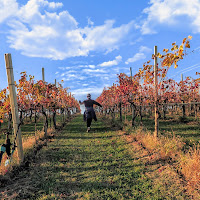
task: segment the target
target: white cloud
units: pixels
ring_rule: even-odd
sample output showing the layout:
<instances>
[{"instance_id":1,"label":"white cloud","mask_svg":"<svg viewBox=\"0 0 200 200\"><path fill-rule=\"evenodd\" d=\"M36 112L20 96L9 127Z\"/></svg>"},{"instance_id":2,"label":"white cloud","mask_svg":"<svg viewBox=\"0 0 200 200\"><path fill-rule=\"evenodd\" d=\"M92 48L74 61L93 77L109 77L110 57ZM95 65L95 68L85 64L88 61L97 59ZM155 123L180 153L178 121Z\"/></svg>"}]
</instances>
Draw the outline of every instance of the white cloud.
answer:
<instances>
[{"instance_id":1,"label":"white cloud","mask_svg":"<svg viewBox=\"0 0 200 200\"><path fill-rule=\"evenodd\" d=\"M120 73L121 69L120 67L116 67L112 69L116 74Z\"/></svg>"},{"instance_id":2,"label":"white cloud","mask_svg":"<svg viewBox=\"0 0 200 200\"><path fill-rule=\"evenodd\" d=\"M87 26L83 28L78 28L78 23L73 16L69 14L69 12L65 10L58 13L52 10L62 7L63 3L50 2L46 0L30 0L24 5L20 7L16 1L17 0L0 0L0 23L3 22L7 23L10 27L8 37L8 42L11 48L21 51L22 54L31 57L40 57L49 58L55 60L61 60L72 57L81 56L88 56L91 51L99 51L108 52L119 48L120 44L124 41L129 33L134 27L134 23L132 22L122 25L118 27L114 27L115 20L107 20L102 26L94 26L93 22L88 18L88 22L91 26Z\"/></svg>"},{"instance_id":3,"label":"white cloud","mask_svg":"<svg viewBox=\"0 0 200 200\"><path fill-rule=\"evenodd\" d=\"M88 65L88 67L94 69L95 67L95 65Z\"/></svg>"},{"instance_id":4,"label":"white cloud","mask_svg":"<svg viewBox=\"0 0 200 200\"><path fill-rule=\"evenodd\" d=\"M69 51L72 41L66 40L65 32L76 29L78 24L74 18L66 11L60 12L59 14L46 12L42 15L39 10L45 6L43 1L30 0L26 5L20 8L15 19L10 20L8 24L11 27L10 34L8 37L8 41L11 47L22 52L22 54L27 56L34 57L41 57L50 58L56 60L61 60L67 57L73 56L74 50Z\"/></svg>"},{"instance_id":5,"label":"white cloud","mask_svg":"<svg viewBox=\"0 0 200 200\"><path fill-rule=\"evenodd\" d=\"M122 61L122 57L120 55L114 58L116 59L111 61L105 62L104 61L101 65L100 63L99 66L104 67L112 66L117 65Z\"/></svg>"},{"instance_id":6,"label":"white cloud","mask_svg":"<svg viewBox=\"0 0 200 200\"><path fill-rule=\"evenodd\" d=\"M72 70L68 70L70 71L67 71L61 74L61 77L65 76L70 77L76 77L76 75L72 73L76 73L76 71Z\"/></svg>"},{"instance_id":7,"label":"white cloud","mask_svg":"<svg viewBox=\"0 0 200 200\"><path fill-rule=\"evenodd\" d=\"M81 81L86 79L87 77L82 74L83 73L78 73L78 71L72 70L67 70L67 71L60 73L59 74L59 78L65 81L76 81L76 83L79 82L80 79ZM64 71L65 70L67 69L65 68L59 68Z\"/></svg>"},{"instance_id":8,"label":"white cloud","mask_svg":"<svg viewBox=\"0 0 200 200\"><path fill-rule=\"evenodd\" d=\"M142 41L143 39L144 38L140 37L139 38L131 42L130 41L130 45L135 45L137 43Z\"/></svg>"},{"instance_id":9,"label":"white cloud","mask_svg":"<svg viewBox=\"0 0 200 200\"><path fill-rule=\"evenodd\" d=\"M89 25L93 26L94 24L94 23L88 16L88 25Z\"/></svg>"},{"instance_id":10,"label":"white cloud","mask_svg":"<svg viewBox=\"0 0 200 200\"><path fill-rule=\"evenodd\" d=\"M82 84L82 86L88 86L90 84Z\"/></svg>"},{"instance_id":11,"label":"white cloud","mask_svg":"<svg viewBox=\"0 0 200 200\"><path fill-rule=\"evenodd\" d=\"M132 63L142 59L145 59L146 58L146 54L151 52L152 50L149 48L145 46L141 46L138 53L136 53L133 57L126 59L128 60L124 63L127 64Z\"/></svg>"},{"instance_id":12,"label":"white cloud","mask_svg":"<svg viewBox=\"0 0 200 200\"><path fill-rule=\"evenodd\" d=\"M147 14L147 17L143 24L141 28L142 33L145 34L149 34L156 33L156 31L155 27L160 24L168 25L168 26L180 24L182 23L183 17L186 17L189 22L188 24L185 19L185 23L184 28L185 26L189 26L191 27L193 32L200 32L200 1L198 0L151 0L150 2L151 6L148 7L143 10L144 13Z\"/></svg>"},{"instance_id":13,"label":"white cloud","mask_svg":"<svg viewBox=\"0 0 200 200\"><path fill-rule=\"evenodd\" d=\"M64 75L65 76L60 78L64 81L70 81L77 80L75 81L80 80L85 80L87 77L76 74L66 74L68 75L64 74Z\"/></svg>"},{"instance_id":14,"label":"white cloud","mask_svg":"<svg viewBox=\"0 0 200 200\"><path fill-rule=\"evenodd\" d=\"M151 51L153 50L148 47L144 46L140 46L139 52L143 52L148 53L153 52Z\"/></svg>"},{"instance_id":15,"label":"white cloud","mask_svg":"<svg viewBox=\"0 0 200 200\"><path fill-rule=\"evenodd\" d=\"M87 94L90 93L92 97L93 100L94 96L99 96L102 92L104 88L104 86L101 87L90 87L82 89L76 89L71 91L71 93L75 95L76 99L85 99Z\"/></svg>"},{"instance_id":16,"label":"white cloud","mask_svg":"<svg viewBox=\"0 0 200 200\"><path fill-rule=\"evenodd\" d=\"M58 69L63 70L64 70L68 67L58 67Z\"/></svg>"},{"instance_id":17,"label":"white cloud","mask_svg":"<svg viewBox=\"0 0 200 200\"><path fill-rule=\"evenodd\" d=\"M4 22L6 19L12 16L15 16L17 11L18 11L18 2L17 4L16 0L0 0L0 23Z\"/></svg>"},{"instance_id":18,"label":"white cloud","mask_svg":"<svg viewBox=\"0 0 200 200\"><path fill-rule=\"evenodd\" d=\"M57 2L58 3L52 2L49 3L47 0L47 2L49 7L55 9L55 8L59 8L63 6L63 3Z\"/></svg>"},{"instance_id":19,"label":"white cloud","mask_svg":"<svg viewBox=\"0 0 200 200\"><path fill-rule=\"evenodd\" d=\"M100 78L100 79L107 76L109 76L109 74L105 71L104 71L101 73L96 72L98 73L90 73L88 77L93 78L95 77L96 79L94 80L97 80L97 78ZM98 80L99 80L99 79L98 79Z\"/></svg>"},{"instance_id":20,"label":"white cloud","mask_svg":"<svg viewBox=\"0 0 200 200\"><path fill-rule=\"evenodd\" d=\"M87 74L94 73L106 73L106 71L102 69L84 69L81 71Z\"/></svg>"},{"instance_id":21,"label":"white cloud","mask_svg":"<svg viewBox=\"0 0 200 200\"><path fill-rule=\"evenodd\" d=\"M67 71L67 73L76 73L76 71L74 70L71 70Z\"/></svg>"},{"instance_id":22,"label":"white cloud","mask_svg":"<svg viewBox=\"0 0 200 200\"><path fill-rule=\"evenodd\" d=\"M107 20L104 25L93 27L85 27L84 29L80 29L80 33L83 35L86 35L86 37L82 45L83 49L87 49L88 51L97 50L102 50L111 51L118 48L119 46L120 41L127 35L134 26L134 24L133 22L127 23L129 24L122 25L119 27L114 28L113 26L115 22L114 20Z\"/></svg>"},{"instance_id":23,"label":"white cloud","mask_svg":"<svg viewBox=\"0 0 200 200\"><path fill-rule=\"evenodd\" d=\"M70 78L74 78L78 77L74 74L69 74L66 72L64 73L63 74L62 72L61 77L67 76L67 78L72 79ZM65 80L66 80L66 79L65 78Z\"/></svg>"},{"instance_id":24,"label":"white cloud","mask_svg":"<svg viewBox=\"0 0 200 200\"><path fill-rule=\"evenodd\" d=\"M136 53L133 57L128 59L125 63L126 64L132 63L142 59L146 58L144 53Z\"/></svg>"}]
</instances>

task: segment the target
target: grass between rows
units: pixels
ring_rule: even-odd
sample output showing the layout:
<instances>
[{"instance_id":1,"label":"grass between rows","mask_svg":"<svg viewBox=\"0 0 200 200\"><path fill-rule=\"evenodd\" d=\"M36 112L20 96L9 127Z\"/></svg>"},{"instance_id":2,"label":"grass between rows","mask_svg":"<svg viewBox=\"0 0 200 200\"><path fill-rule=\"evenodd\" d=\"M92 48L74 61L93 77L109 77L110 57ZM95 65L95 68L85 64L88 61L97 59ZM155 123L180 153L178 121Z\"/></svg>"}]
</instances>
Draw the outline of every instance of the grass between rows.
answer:
<instances>
[{"instance_id":1,"label":"grass between rows","mask_svg":"<svg viewBox=\"0 0 200 200\"><path fill-rule=\"evenodd\" d=\"M40 200L49 199L95 199L93 200L104 199L108 200L119 199L121 200L126 199L187 199L184 189L178 179L172 179L177 175L172 176L168 176L169 170L160 177L162 163L148 163L149 155L142 148L132 141L128 142L120 132L111 130L111 125L100 120L92 125L92 131L86 134L86 127L81 115L72 120L73 121L66 125L62 133L58 134L55 139L39 152L36 159L31 165L28 170L22 172L15 178L17 181L5 191L1 191L3 195L13 195L17 199L36 199Z\"/></svg>"},{"instance_id":2,"label":"grass between rows","mask_svg":"<svg viewBox=\"0 0 200 200\"><path fill-rule=\"evenodd\" d=\"M143 123L141 124L139 118L136 119L137 127L132 128L130 122L124 122L124 130L129 134L139 143L152 155L150 158L150 162L153 163L161 161L162 163L166 162L180 175L182 180L184 183L187 194L191 196L191 199L200 199L200 160L200 135L199 120L195 120L194 117L188 116L182 121L176 116L172 117L168 116L165 120L159 118L159 134L156 139L153 134L154 128L154 119L150 118L143 117ZM130 119L130 115L126 118Z\"/></svg>"},{"instance_id":3,"label":"grass between rows","mask_svg":"<svg viewBox=\"0 0 200 200\"><path fill-rule=\"evenodd\" d=\"M26 140L35 135L35 128L34 117L32 117L31 121L28 117L28 119L24 119L24 125L23 123L20 127L21 129L21 133L23 140ZM0 145L4 143L6 138L4 134L8 131L8 123L6 118L3 122L0 131ZM42 131L42 130L44 126L44 117L42 116L39 117L41 118L37 119L36 127L36 131ZM57 115L56 120L57 120L57 124L61 124L62 122L62 115ZM53 121L48 118L48 124L49 128L53 128ZM14 136L12 132L10 136L11 142L13 142L14 138Z\"/></svg>"},{"instance_id":4,"label":"grass between rows","mask_svg":"<svg viewBox=\"0 0 200 200\"><path fill-rule=\"evenodd\" d=\"M178 136L182 137L183 141L189 146L200 143L200 121L198 118L197 122L194 117L190 116L187 116L183 122L182 119L179 115L170 116L172 115L167 115L166 119L159 119L159 131L161 135L169 135L169 134ZM154 132L155 128L155 124L154 117L150 116L144 116L142 121L143 127L144 127L149 131ZM137 116L135 120L136 126L140 126L140 118L138 117ZM127 115L127 121L131 122L131 115ZM124 122L124 118L123 116L123 120Z\"/></svg>"},{"instance_id":5,"label":"grass between rows","mask_svg":"<svg viewBox=\"0 0 200 200\"><path fill-rule=\"evenodd\" d=\"M43 122L44 118L40 117L37 121L36 126L36 132L35 129L35 124L33 121L29 120L24 120L24 123L20 126L21 128L22 143L23 147L23 152L25 157L32 151L33 151L34 146L36 148L36 144L37 142L39 146L40 140L44 140L44 131L43 126L44 126ZM7 165L6 166L6 161L8 158L6 151L3 155L0 165L0 175L5 175L7 172L12 171L13 166L19 166L17 155L17 150L15 150L13 156L8 160L12 159L11 164ZM3 133L7 132L6 126L8 122L4 121L2 129L0 129L0 147L4 142L5 144L6 137ZM50 123L49 117L48 119L49 127L47 131L47 135L50 136L54 131L53 127L52 122ZM59 115L57 117L57 124L60 128L63 122L63 116ZM12 149L14 141L14 135L12 132L10 136L9 134L9 137L11 141L11 149ZM1 182L0 185L1 187Z\"/></svg>"}]
</instances>

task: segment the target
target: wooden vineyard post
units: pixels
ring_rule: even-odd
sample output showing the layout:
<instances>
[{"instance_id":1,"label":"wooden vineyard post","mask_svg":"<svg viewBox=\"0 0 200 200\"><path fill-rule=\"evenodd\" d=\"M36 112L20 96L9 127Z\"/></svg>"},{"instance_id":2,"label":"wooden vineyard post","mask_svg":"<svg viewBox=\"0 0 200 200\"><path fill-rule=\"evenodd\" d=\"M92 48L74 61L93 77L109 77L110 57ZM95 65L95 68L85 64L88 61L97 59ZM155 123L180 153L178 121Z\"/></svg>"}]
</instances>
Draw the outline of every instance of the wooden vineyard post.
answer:
<instances>
[{"instance_id":1,"label":"wooden vineyard post","mask_svg":"<svg viewBox=\"0 0 200 200\"><path fill-rule=\"evenodd\" d=\"M42 68L42 81L44 82L45 81L44 68Z\"/></svg>"},{"instance_id":2,"label":"wooden vineyard post","mask_svg":"<svg viewBox=\"0 0 200 200\"><path fill-rule=\"evenodd\" d=\"M132 119L132 127L134 127L134 123L136 116L136 107L134 103L133 96L132 94L131 97L131 105ZM131 66L130 68L130 73L131 79L133 82L132 70Z\"/></svg>"},{"instance_id":3,"label":"wooden vineyard post","mask_svg":"<svg viewBox=\"0 0 200 200\"><path fill-rule=\"evenodd\" d=\"M185 112L185 103L184 105L185 102L183 98L183 96L181 102L182 100L182 115L183 119L184 119L186 115ZM183 74L181 74L181 79L183 85ZM190 104L190 108L191 110L191 106ZM189 105L188 104L188 106L189 106Z\"/></svg>"},{"instance_id":4,"label":"wooden vineyard post","mask_svg":"<svg viewBox=\"0 0 200 200\"><path fill-rule=\"evenodd\" d=\"M19 114L17 100L15 84L13 70L11 54L5 54L5 60L7 75L9 92L10 96L10 100L11 108L13 123L14 135L17 136L16 139L18 155L19 163L22 163L24 158L23 151L21 133L21 129L19 125L20 123L19 118Z\"/></svg>"},{"instance_id":5,"label":"wooden vineyard post","mask_svg":"<svg viewBox=\"0 0 200 200\"><path fill-rule=\"evenodd\" d=\"M142 102L141 91L139 87L139 105L140 103L139 108L140 122L141 126L142 124ZM141 70L141 68L139 68L139 73ZM139 80L139 86L140 84L140 78Z\"/></svg>"},{"instance_id":6,"label":"wooden vineyard post","mask_svg":"<svg viewBox=\"0 0 200 200\"><path fill-rule=\"evenodd\" d=\"M154 136L157 137L158 137L158 129L159 125L158 118L158 86L157 73L158 69L157 62L157 46L154 46L154 80L155 96L155 103L154 101L155 105L155 129Z\"/></svg>"},{"instance_id":7,"label":"wooden vineyard post","mask_svg":"<svg viewBox=\"0 0 200 200\"><path fill-rule=\"evenodd\" d=\"M127 121L127 107L125 103L124 107L124 111L125 119L125 124Z\"/></svg>"},{"instance_id":8,"label":"wooden vineyard post","mask_svg":"<svg viewBox=\"0 0 200 200\"><path fill-rule=\"evenodd\" d=\"M132 68L130 66L130 74L132 80Z\"/></svg>"},{"instance_id":9,"label":"wooden vineyard post","mask_svg":"<svg viewBox=\"0 0 200 200\"><path fill-rule=\"evenodd\" d=\"M35 140L37 145L37 123L36 125L37 121L37 117L36 112L37 114L36 109L36 105L35 108L35 114L34 118L35 128Z\"/></svg>"}]
</instances>

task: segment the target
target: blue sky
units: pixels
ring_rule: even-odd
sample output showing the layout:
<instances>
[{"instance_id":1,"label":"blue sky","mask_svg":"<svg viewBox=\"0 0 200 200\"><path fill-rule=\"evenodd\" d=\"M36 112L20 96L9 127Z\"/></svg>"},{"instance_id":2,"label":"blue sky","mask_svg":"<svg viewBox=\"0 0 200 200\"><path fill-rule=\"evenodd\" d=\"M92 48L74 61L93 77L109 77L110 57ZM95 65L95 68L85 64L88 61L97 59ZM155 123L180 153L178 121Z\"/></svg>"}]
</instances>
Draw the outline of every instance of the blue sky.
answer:
<instances>
[{"instance_id":1,"label":"blue sky","mask_svg":"<svg viewBox=\"0 0 200 200\"><path fill-rule=\"evenodd\" d=\"M42 67L45 67L45 81L54 83L55 78L59 82L64 79L63 86L70 88L70 92L79 100L85 99L87 93L91 93L94 100L101 93L104 87L109 86L117 80L117 74L123 72L130 75L130 67L132 67L133 75L142 66L144 62L150 60L155 45L157 45L159 53L165 48L170 48L173 42L181 43L183 38L192 35L191 48L188 52L189 54L179 64L177 69L171 68L168 73L168 77L179 81L181 77L182 72L184 76L191 76L196 79L196 71L200 72L200 0L109 0L68 0L64 1L42 0L0 0L0 68L1 80L0 89L7 87L7 82L4 58L4 53L11 53L13 62L15 80L20 79L20 72L25 71L29 74L34 75L36 80L42 79Z\"/></svg>"}]
</instances>

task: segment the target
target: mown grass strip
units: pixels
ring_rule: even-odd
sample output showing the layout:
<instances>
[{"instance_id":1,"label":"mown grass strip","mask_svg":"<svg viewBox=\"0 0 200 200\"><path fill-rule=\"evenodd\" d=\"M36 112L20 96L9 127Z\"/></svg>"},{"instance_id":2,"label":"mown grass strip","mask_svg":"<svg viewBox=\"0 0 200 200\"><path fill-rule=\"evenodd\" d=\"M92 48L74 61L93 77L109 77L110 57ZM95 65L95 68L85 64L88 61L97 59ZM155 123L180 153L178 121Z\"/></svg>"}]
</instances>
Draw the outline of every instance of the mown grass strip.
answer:
<instances>
[{"instance_id":1,"label":"mown grass strip","mask_svg":"<svg viewBox=\"0 0 200 200\"><path fill-rule=\"evenodd\" d=\"M21 174L22 179L28 176L28 182L29 190L18 194L18 198L35 199L41 200L48 199L92 199L96 200L100 199L105 200L121 199L119 200L127 199L186 199L179 189L173 193L169 193L163 186L162 188L159 182L155 185L146 173L153 169L152 166L146 166L142 159L144 156L141 149L132 148L117 131L112 131L109 124L107 125L100 120L92 125L92 131L87 134L85 124L82 120L82 116L80 115L67 125L62 132L56 137L54 142L50 143L46 148L44 148L38 153L36 162L31 165L28 172L24 172L24 176Z\"/></svg>"}]
</instances>

